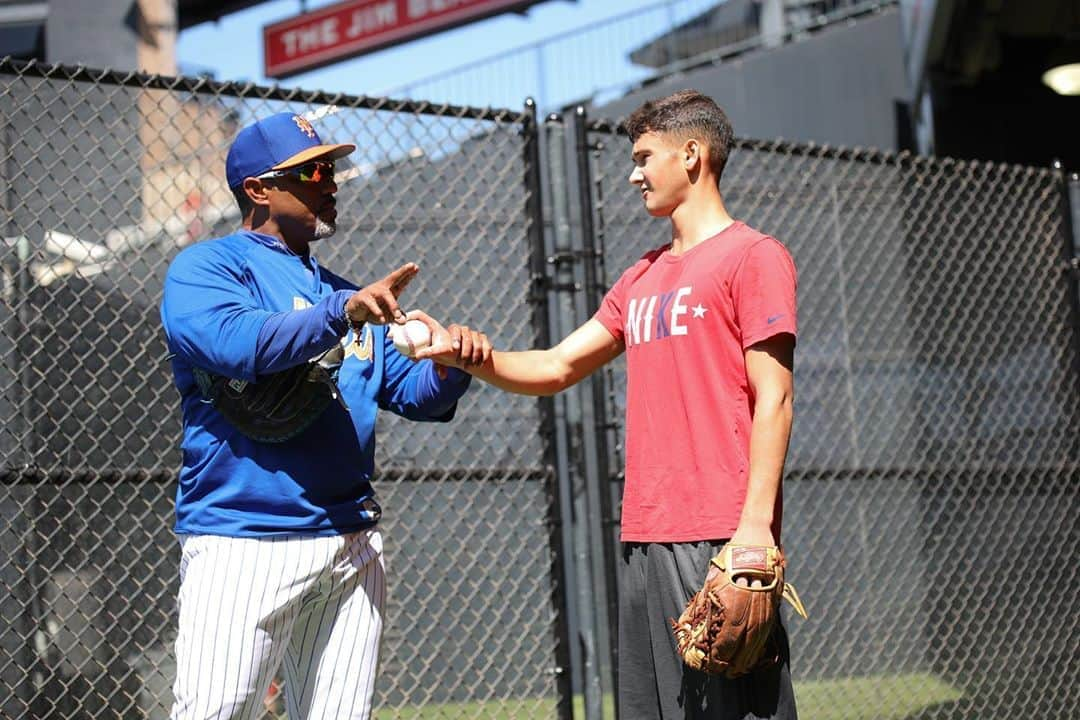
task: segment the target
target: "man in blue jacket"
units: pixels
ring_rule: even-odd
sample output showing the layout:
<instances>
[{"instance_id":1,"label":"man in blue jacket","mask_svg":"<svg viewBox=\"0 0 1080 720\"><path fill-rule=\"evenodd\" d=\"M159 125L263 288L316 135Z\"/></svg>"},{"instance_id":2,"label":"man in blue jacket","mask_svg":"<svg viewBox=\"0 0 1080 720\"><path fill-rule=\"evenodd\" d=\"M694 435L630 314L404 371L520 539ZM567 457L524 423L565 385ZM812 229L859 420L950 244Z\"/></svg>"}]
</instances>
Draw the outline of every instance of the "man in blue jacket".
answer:
<instances>
[{"instance_id":1,"label":"man in blue jacket","mask_svg":"<svg viewBox=\"0 0 1080 720\"><path fill-rule=\"evenodd\" d=\"M370 714L385 596L382 542L377 525L381 511L372 488L375 414L380 407L415 421L449 421L471 378L458 367L483 360L491 348L482 334L455 324L448 329L460 351L444 365L413 361L396 352L385 325L405 319L396 298L419 269L411 262L362 289L317 265L310 244L335 233L334 161L354 151L354 144L324 144L304 117L281 112L242 129L228 152L225 175L241 210L243 230L195 245L178 254L167 273L161 313L183 411L182 465L176 499L176 530L182 547L173 718L250 718L262 710L262 700L275 673L282 669L290 718L367 718ZM305 363L338 345L344 353L337 380L343 403L332 403L299 434L279 442L257 440L239 431L203 394L196 372L246 383Z\"/></svg>"}]
</instances>

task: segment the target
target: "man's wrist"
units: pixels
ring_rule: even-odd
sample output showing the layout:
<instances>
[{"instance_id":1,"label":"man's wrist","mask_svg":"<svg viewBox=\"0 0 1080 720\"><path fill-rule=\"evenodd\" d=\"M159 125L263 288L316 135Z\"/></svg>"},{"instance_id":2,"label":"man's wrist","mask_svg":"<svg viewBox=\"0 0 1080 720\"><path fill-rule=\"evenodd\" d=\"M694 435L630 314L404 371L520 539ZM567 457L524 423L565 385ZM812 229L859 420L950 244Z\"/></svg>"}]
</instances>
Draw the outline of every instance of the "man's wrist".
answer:
<instances>
[{"instance_id":1,"label":"man's wrist","mask_svg":"<svg viewBox=\"0 0 1080 720\"><path fill-rule=\"evenodd\" d=\"M342 313L343 321L346 332L351 329L357 342L359 342L361 328L366 320L367 314L362 306L354 308L350 310L350 302L353 296L349 295L343 304L342 309Z\"/></svg>"}]
</instances>

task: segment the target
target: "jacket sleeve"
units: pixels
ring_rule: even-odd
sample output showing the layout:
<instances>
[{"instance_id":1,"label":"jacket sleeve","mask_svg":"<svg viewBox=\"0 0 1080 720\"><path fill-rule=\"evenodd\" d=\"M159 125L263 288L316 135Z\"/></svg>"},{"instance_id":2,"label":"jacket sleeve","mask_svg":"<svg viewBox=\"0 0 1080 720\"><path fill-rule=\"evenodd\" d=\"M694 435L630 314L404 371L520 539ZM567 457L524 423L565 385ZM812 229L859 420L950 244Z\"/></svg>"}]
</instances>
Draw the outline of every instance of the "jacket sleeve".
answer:
<instances>
[{"instance_id":1,"label":"jacket sleeve","mask_svg":"<svg viewBox=\"0 0 1080 720\"><path fill-rule=\"evenodd\" d=\"M290 367L318 355L339 340L343 314L337 323L330 321L344 306L343 291L335 293L311 308L288 312L273 312L259 307L245 281L243 260L208 243L195 246L181 253L171 264L165 280L161 314L170 351L190 364L232 378L254 381L257 375Z\"/></svg>"},{"instance_id":2,"label":"jacket sleeve","mask_svg":"<svg viewBox=\"0 0 1080 720\"><path fill-rule=\"evenodd\" d=\"M385 358L384 380L379 395L379 407L411 420L447 422L454 417L457 402L469 387L472 377L468 373L452 368L445 368L445 378L440 378L435 364L430 359L417 362L399 354L384 329L380 334Z\"/></svg>"},{"instance_id":3,"label":"jacket sleeve","mask_svg":"<svg viewBox=\"0 0 1080 720\"><path fill-rule=\"evenodd\" d=\"M289 368L318 356L334 345L346 334L348 327L344 311L345 303L351 295L350 291L342 290L329 295L312 307L288 312L276 312L267 317L259 332L256 344L255 361L256 372L260 374L275 372Z\"/></svg>"}]
</instances>

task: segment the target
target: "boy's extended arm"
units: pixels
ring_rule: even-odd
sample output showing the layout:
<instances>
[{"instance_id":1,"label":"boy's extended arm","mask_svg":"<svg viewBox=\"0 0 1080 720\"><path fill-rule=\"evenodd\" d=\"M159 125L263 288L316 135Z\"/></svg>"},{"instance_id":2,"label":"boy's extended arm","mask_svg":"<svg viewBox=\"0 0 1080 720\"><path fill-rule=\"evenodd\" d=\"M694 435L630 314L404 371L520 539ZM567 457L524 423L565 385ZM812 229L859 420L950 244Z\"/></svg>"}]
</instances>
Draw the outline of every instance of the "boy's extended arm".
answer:
<instances>
[{"instance_id":1,"label":"boy's extended arm","mask_svg":"<svg viewBox=\"0 0 1080 720\"><path fill-rule=\"evenodd\" d=\"M554 347L546 350L512 351L492 351L489 358L479 365L465 365L460 367L472 375L505 391L527 395L552 395L576 383L619 355L624 348L599 321L590 319ZM441 337L437 331L432 347L417 353L417 357L430 357L438 362L449 360L448 364L457 364L448 348L449 336Z\"/></svg>"},{"instance_id":2,"label":"boy's extended arm","mask_svg":"<svg viewBox=\"0 0 1080 720\"><path fill-rule=\"evenodd\" d=\"M479 366L464 368L473 375L505 391L528 395L552 395L578 382L620 354L624 348L599 321L590 319L551 349L513 352L494 351L488 361Z\"/></svg>"}]
</instances>

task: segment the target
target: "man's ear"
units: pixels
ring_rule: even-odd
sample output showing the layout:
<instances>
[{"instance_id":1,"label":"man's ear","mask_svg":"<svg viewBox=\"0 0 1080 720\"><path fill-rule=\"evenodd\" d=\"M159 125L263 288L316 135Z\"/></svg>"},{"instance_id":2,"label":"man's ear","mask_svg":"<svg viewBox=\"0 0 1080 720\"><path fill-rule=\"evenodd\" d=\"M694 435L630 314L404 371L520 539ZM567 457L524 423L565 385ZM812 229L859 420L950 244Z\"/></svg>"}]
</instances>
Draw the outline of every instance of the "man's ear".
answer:
<instances>
[{"instance_id":1,"label":"man's ear","mask_svg":"<svg viewBox=\"0 0 1080 720\"><path fill-rule=\"evenodd\" d=\"M269 204L269 200L266 191L266 186L258 179L253 177L249 177L244 179L242 186L244 191L254 206L265 206Z\"/></svg>"}]
</instances>

